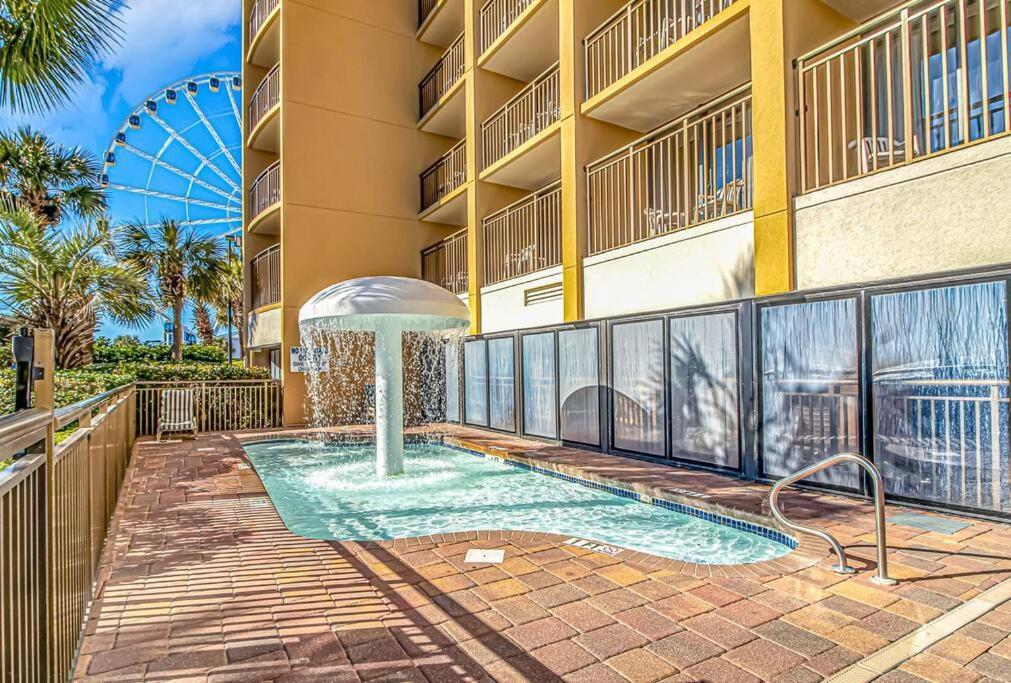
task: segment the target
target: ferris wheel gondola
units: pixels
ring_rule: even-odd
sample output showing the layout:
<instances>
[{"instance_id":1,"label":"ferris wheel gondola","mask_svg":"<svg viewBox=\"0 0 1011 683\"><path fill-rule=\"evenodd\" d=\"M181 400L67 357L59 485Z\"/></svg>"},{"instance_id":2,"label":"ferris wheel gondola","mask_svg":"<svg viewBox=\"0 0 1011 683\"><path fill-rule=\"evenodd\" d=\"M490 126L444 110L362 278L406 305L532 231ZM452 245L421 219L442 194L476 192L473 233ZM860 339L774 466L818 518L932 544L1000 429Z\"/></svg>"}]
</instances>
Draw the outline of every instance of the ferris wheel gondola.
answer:
<instances>
[{"instance_id":1,"label":"ferris wheel gondola","mask_svg":"<svg viewBox=\"0 0 1011 683\"><path fill-rule=\"evenodd\" d=\"M241 90L241 78L238 73L226 72L190 77L174 82L146 98L126 118L116 130L104 156L101 184L108 191L110 208L114 214L128 216L152 225L168 217L182 224L215 228L222 232L229 232L241 226L241 116L235 92Z\"/></svg>"}]
</instances>

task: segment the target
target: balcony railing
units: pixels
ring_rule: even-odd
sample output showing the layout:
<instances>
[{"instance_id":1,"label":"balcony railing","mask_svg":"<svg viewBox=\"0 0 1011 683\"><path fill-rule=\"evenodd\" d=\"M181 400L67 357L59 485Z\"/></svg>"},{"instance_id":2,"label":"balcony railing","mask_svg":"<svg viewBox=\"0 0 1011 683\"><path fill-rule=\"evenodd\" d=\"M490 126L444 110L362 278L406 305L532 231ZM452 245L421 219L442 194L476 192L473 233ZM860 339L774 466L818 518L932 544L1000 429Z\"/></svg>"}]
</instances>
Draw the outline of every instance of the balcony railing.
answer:
<instances>
[{"instance_id":1,"label":"balcony railing","mask_svg":"<svg viewBox=\"0 0 1011 683\"><path fill-rule=\"evenodd\" d=\"M272 305L280 302L280 245L274 245L264 250L255 256L250 263L252 306L254 310L262 307Z\"/></svg>"},{"instance_id":2,"label":"balcony railing","mask_svg":"<svg viewBox=\"0 0 1011 683\"><path fill-rule=\"evenodd\" d=\"M422 26L428 17L434 10L438 4L439 0L418 0L418 24L419 28Z\"/></svg>"},{"instance_id":3,"label":"balcony railing","mask_svg":"<svg viewBox=\"0 0 1011 683\"><path fill-rule=\"evenodd\" d=\"M453 86L463 75L465 66L464 34L461 33L419 84L419 118L423 118Z\"/></svg>"},{"instance_id":4,"label":"balcony railing","mask_svg":"<svg viewBox=\"0 0 1011 683\"><path fill-rule=\"evenodd\" d=\"M280 0L255 0L251 12L249 34L249 42L253 41L266 20L279 4Z\"/></svg>"},{"instance_id":5,"label":"balcony railing","mask_svg":"<svg viewBox=\"0 0 1011 683\"><path fill-rule=\"evenodd\" d=\"M250 204L249 219L254 219L265 210L280 201L280 162L275 162L261 173L252 184L249 199Z\"/></svg>"},{"instance_id":6,"label":"balcony railing","mask_svg":"<svg viewBox=\"0 0 1011 683\"><path fill-rule=\"evenodd\" d=\"M736 0L633 0L584 39L586 74L586 97L592 97L659 53L685 35L731 5Z\"/></svg>"},{"instance_id":7,"label":"balcony railing","mask_svg":"<svg viewBox=\"0 0 1011 683\"><path fill-rule=\"evenodd\" d=\"M254 130L263 117L280 102L280 79L279 64L268 73L252 95L249 106L249 131Z\"/></svg>"},{"instance_id":8,"label":"balcony railing","mask_svg":"<svg viewBox=\"0 0 1011 683\"><path fill-rule=\"evenodd\" d=\"M456 145L420 174L421 200L421 210L423 211L437 202L465 183L467 174L466 163L466 151L465 140L461 140Z\"/></svg>"},{"instance_id":9,"label":"balcony railing","mask_svg":"<svg viewBox=\"0 0 1011 683\"><path fill-rule=\"evenodd\" d=\"M523 11L532 4L533 0L488 0L482 7L480 13L480 53L486 51L495 41L498 37L502 35Z\"/></svg>"},{"instance_id":10,"label":"balcony railing","mask_svg":"<svg viewBox=\"0 0 1011 683\"><path fill-rule=\"evenodd\" d=\"M485 283L490 285L561 264L561 226L560 185L556 183L536 192L484 219L485 265Z\"/></svg>"},{"instance_id":11,"label":"balcony railing","mask_svg":"<svg viewBox=\"0 0 1011 683\"><path fill-rule=\"evenodd\" d=\"M559 64L555 64L525 87L482 124L482 155L484 166L489 166L558 120L560 115L559 104Z\"/></svg>"},{"instance_id":12,"label":"balcony railing","mask_svg":"<svg viewBox=\"0 0 1011 683\"><path fill-rule=\"evenodd\" d=\"M596 254L750 209L752 205L752 146L750 85L745 85L711 104L588 166L588 254Z\"/></svg>"},{"instance_id":13,"label":"balcony railing","mask_svg":"<svg viewBox=\"0 0 1011 683\"><path fill-rule=\"evenodd\" d=\"M905 4L798 59L798 90L801 106L800 170L802 191L808 191L945 152L969 143L1008 133L1009 57L1008 37L1011 0L923 0Z\"/></svg>"},{"instance_id":14,"label":"balcony railing","mask_svg":"<svg viewBox=\"0 0 1011 683\"><path fill-rule=\"evenodd\" d=\"M440 242L427 248L422 251L422 271L423 279L443 287L455 294L467 293L468 289L468 267L467 230L463 229Z\"/></svg>"}]
</instances>

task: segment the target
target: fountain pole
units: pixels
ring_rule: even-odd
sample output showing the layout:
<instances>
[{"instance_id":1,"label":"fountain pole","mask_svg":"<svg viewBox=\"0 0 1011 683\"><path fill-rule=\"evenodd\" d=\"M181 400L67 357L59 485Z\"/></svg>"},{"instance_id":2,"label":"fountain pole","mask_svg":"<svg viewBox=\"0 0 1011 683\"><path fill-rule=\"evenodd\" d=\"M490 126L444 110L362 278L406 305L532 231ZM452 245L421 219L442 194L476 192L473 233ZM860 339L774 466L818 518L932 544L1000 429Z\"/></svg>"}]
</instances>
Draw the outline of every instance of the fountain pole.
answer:
<instances>
[{"instance_id":1,"label":"fountain pole","mask_svg":"<svg viewBox=\"0 0 1011 683\"><path fill-rule=\"evenodd\" d=\"M399 328L388 321L378 325L375 331L375 375L376 465L377 476L381 477L403 474L404 447L402 334Z\"/></svg>"}]
</instances>

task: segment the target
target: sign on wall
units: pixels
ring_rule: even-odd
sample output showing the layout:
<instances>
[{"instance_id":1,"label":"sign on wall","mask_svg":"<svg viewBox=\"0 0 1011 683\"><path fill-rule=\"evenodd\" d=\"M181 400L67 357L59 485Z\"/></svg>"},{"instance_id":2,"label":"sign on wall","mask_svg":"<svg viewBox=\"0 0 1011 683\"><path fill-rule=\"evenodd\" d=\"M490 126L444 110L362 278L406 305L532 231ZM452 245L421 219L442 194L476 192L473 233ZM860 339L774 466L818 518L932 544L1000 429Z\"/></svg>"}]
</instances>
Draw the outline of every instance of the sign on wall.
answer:
<instances>
[{"instance_id":1,"label":"sign on wall","mask_svg":"<svg viewBox=\"0 0 1011 683\"><path fill-rule=\"evenodd\" d=\"M299 373L303 373L311 370L319 372L330 370L330 349L325 347L315 347L311 348L297 347L294 346L290 348L290 362L289 364L290 372Z\"/></svg>"}]
</instances>

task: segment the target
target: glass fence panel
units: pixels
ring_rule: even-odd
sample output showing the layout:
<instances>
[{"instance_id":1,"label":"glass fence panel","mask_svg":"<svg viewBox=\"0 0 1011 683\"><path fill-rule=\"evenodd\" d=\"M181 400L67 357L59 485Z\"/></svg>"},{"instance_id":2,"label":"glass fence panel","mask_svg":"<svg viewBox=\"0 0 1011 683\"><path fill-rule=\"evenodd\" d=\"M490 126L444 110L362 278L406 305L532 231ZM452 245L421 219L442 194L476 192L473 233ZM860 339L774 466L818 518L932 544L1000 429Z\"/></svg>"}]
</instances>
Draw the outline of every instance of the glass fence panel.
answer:
<instances>
[{"instance_id":1,"label":"glass fence panel","mask_svg":"<svg viewBox=\"0 0 1011 683\"><path fill-rule=\"evenodd\" d=\"M612 328L613 420L613 439L616 448L660 456L665 454L664 428L665 424L664 387L663 320L615 324Z\"/></svg>"},{"instance_id":2,"label":"glass fence panel","mask_svg":"<svg viewBox=\"0 0 1011 683\"><path fill-rule=\"evenodd\" d=\"M1008 445L1008 354L1006 293L1003 281L876 295L871 299L875 458L885 478L887 493L928 501L999 511L1010 511Z\"/></svg>"},{"instance_id":3,"label":"glass fence panel","mask_svg":"<svg viewBox=\"0 0 1011 683\"><path fill-rule=\"evenodd\" d=\"M515 430L515 390L514 341L512 337L489 340L487 349L489 364L490 402L490 424L492 428L510 431Z\"/></svg>"},{"instance_id":4,"label":"glass fence panel","mask_svg":"<svg viewBox=\"0 0 1011 683\"><path fill-rule=\"evenodd\" d=\"M522 336L523 388L523 427L525 433L546 438L557 438L556 375L554 337L554 333L543 333Z\"/></svg>"},{"instance_id":5,"label":"glass fence panel","mask_svg":"<svg viewBox=\"0 0 1011 683\"><path fill-rule=\"evenodd\" d=\"M673 456L728 468L738 468L740 463L738 439L738 396L737 349L735 313L672 318L670 323L671 438Z\"/></svg>"},{"instance_id":6,"label":"glass fence panel","mask_svg":"<svg viewBox=\"0 0 1011 683\"><path fill-rule=\"evenodd\" d=\"M487 349L485 340L465 341L464 350L465 374L465 418L467 423L484 426L488 426L488 400Z\"/></svg>"},{"instance_id":7,"label":"glass fence panel","mask_svg":"<svg viewBox=\"0 0 1011 683\"><path fill-rule=\"evenodd\" d=\"M599 400L600 396L599 377L598 332L595 328L560 331L558 336L559 354L559 386L561 409L561 439L592 445L600 445Z\"/></svg>"},{"instance_id":8,"label":"glass fence panel","mask_svg":"<svg viewBox=\"0 0 1011 683\"><path fill-rule=\"evenodd\" d=\"M762 470L767 477L782 477L839 452L860 452L858 365L856 303L852 298L767 307L761 310L761 394L763 423ZM835 466L813 476L809 480L850 488L858 488L859 480L856 465Z\"/></svg>"},{"instance_id":9,"label":"glass fence panel","mask_svg":"<svg viewBox=\"0 0 1011 683\"><path fill-rule=\"evenodd\" d=\"M456 344L450 343L444 347L445 366L446 410L446 418L448 422L460 422L459 381L459 349Z\"/></svg>"}]
</instances>

